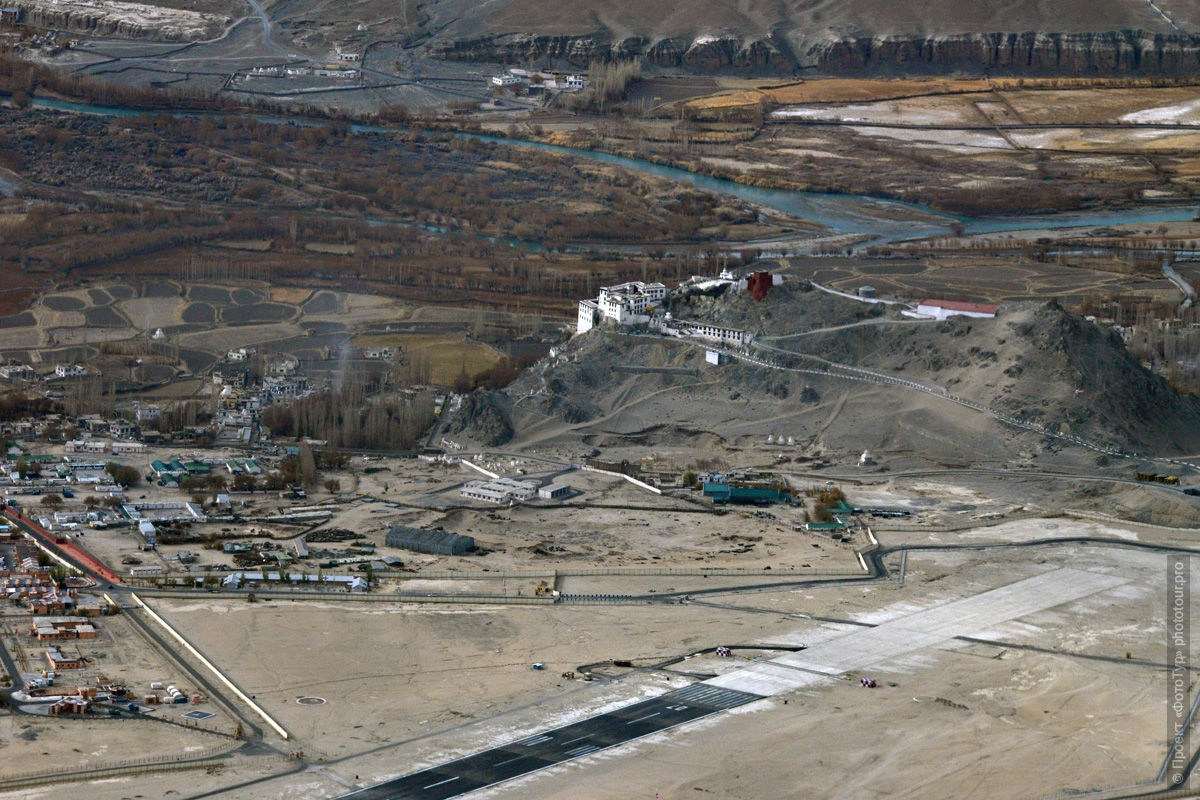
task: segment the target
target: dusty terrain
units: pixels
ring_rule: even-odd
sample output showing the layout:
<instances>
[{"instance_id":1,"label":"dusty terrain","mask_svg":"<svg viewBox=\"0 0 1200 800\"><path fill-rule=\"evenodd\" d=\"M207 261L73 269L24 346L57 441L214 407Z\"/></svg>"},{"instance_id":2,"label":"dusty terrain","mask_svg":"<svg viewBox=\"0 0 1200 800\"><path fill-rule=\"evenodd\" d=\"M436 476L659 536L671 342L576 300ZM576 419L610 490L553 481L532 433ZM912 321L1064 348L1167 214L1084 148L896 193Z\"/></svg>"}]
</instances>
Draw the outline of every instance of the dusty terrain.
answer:
<instances>
[{"instance_id":1,"label":"dusty terrain","mask_svg":"<svg viewBox=\"0 0 1200 800\"><path fill-rule=\"evenodd\" d=\"M709 792L721 796L792 797L802 785L817 796L838 796L851 781L855 796L959 797L964 791L995 798L1123 784L1149 779L1162 759L1162 671L1144 663L1159 658L1163 619L1158 582L1162 557L1074 545L1027 554L910 554L903 583L725 595L725 607L522 608L259 604L207 600L163 602L163 610L295 732L298 741L333 759L325 769L343 779L371 782L495 744L687 681L684 673L722 672L738 664L700 657L664 670L601 670L619 680L593 686L557 677L562 670L615 657L633 657L640 664L721 643L817 642L845 627L796 619L797 612L872 623L1046 570L1045 558L1080 568L1115 572L1130 582L1115 592L1030 616L979 634L991 644L955 642L870 670L882 688L870 692L838 680L584 759L489 791L487 796L624 797L630 792ZM313 774L271 782L229 797L285 797L302 786L309 796L330 796L343 790L327 777ZM778 757L782 741L797 743L785 760ZM321 705L298 704L296 697L325 697ZM931 736L939 757L935 766L927 758ZM528 669L534 659L547 663L544 673ZM324 655L318 660L301 657L315 647ZM968 742L956 733L965 726L973 732Z\"/></svg>"}]
</instances>

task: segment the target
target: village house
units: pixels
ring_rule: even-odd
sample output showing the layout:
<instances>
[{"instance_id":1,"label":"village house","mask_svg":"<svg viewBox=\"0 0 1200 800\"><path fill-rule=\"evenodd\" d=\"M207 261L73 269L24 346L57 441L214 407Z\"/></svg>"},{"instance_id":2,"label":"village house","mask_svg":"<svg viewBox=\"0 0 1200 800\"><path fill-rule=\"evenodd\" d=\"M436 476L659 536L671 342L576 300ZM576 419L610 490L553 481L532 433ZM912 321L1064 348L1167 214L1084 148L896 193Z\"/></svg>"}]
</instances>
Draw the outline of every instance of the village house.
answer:
<instances>
[{"instance_id":1,"label":"village house","mask_svg":"<svg viewBox=\"0 0 1200 800\"><path fill-rule=\"evenodd\" d=\"M55 370L55 377L60 378L69 378L84 377L89 374L86 368L76 363L71 365L56 365Z\"/></svg>"},{"instance_id":2,"label":"village house","mask_svg":"<svg viewBox=\"0 0 1200 800\"><path fill-rule=\"evenodd\" d=\"M7 380L18 380L29 381L33 380L35 373L32 367L22 364L13 365L0 366L0 378Z\"/></svg>"}]
</instances>

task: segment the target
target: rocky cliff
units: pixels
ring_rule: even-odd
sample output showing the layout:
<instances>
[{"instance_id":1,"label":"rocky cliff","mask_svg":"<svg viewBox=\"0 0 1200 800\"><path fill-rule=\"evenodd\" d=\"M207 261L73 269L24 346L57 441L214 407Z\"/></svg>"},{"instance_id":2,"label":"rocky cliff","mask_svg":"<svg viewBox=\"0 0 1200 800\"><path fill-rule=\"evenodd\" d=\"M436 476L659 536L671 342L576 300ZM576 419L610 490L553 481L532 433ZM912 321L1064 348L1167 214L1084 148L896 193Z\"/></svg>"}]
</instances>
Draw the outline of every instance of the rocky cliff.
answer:
<instances>
[{"instance_id":1,"label":"rocky cliff","mask_svg":"<svg viewBox=\"0 0 1200 800\"><path fill-rule=\"evenodd\" d=\"M508 34L432 43L433 55L448 59L513 63L551 60L582 68L594 60L639 59L653 65L702 71L747 71L757 73L788 74L803 68L831 74L854 74L962 71L1031 74L1111 75L1128 73L1185 74L1200 70L1200 35L1155 33L1137 30L1088 33L998 33L931 36L881 36L811 39L801 34L750 39L729 35L653 38L635 36L616 40L604 33L570 36Z\"/></svg>"},{"instance_id":2,"label":"rocky cliff","mask_svg":"<svg viewBox=\"0 0 1200 800\"><path fill-rule=\"evenodd\" d=\"M20 9L22 21L32 26L85 33L91 35L167 41L195 41L217 36L231 20L227 17L137 3L91 0L8 0L3 5Z\"/></svg>"},{"instance_id":3,"label":"rocky cliff","mask_svg":"<svg viewBox=\"0 0 1200 800\"><path fill-rule=\"evenodd\" d=\"M804 65L835 73L911 70L920 68L982 70L1022 73L1115 74L1126 73L1173 74L1194 72L1200 65L1200 35L1152 33L1137 30L1063 34L1033 32L978 34L916 38L883 36L831 40L809 43L804 48Z\"/></svg>"},{"instance_id":4,"label":"rocky cliff","mask_svg":"<svg viewBox=\"0 0 1200 800\"><path fill-rule=\"evenodd\" d=\"M638 36L615 40L604 34L565 36L522 34L507 34L466 40L439 41L430 46L435 57L459 60L523 63L529 61L559 61L577 67L585 67L594 60L639 59L653 65L709 71L739 69L768 73L789 73L796 67L797 62L784 41L775 38L744 40L734 36L705 36L694 38L667 37L654 40Z\"/></svg>"}]
</instances>

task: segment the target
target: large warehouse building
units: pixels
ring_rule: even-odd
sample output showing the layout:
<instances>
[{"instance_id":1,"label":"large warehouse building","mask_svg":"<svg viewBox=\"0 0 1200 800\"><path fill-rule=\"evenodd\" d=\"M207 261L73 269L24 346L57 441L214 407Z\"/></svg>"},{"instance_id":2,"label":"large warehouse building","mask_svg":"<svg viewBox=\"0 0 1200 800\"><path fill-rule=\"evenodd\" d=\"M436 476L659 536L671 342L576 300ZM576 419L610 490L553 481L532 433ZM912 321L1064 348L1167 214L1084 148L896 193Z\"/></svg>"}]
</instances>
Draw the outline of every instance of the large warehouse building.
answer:
<instances>
[{"instance_id":1,"label":"large warehouse building","mask_svg":"<svg viewBox=\"0 0 1200 800\"><path fill-rule=\"evenodd\" d=\"M475 549L474 537L397 525L386 534L385 542L389 546L417 552L444 555L463 555Z\"/></svg>"}]
</instances>

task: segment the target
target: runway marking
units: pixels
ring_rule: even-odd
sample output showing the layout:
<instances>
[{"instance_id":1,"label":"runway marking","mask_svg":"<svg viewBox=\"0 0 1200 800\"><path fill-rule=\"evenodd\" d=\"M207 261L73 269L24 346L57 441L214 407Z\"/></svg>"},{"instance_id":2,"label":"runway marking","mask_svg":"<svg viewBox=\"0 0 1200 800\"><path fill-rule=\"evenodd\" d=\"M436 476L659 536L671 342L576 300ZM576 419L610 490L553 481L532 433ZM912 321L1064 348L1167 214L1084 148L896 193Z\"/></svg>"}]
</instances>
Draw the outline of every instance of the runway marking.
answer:
<instances>
[{"instance_id":1,"label":"runway marking","mask_svg":"<svg viewBox=\"0 0 1200 800\"><path fill-rule=\"evenodd\" d=\"M341 800L366 796L375 800L425 800L454 797L484 789L559 764L600 752L708 717L728 708L758 701L761 695L694 684L682 689L547 731L507 745L482 752L341 796ZM432 788L443 786L454 779L423 786L424 780L455 771L463 780L455 787L432 793ZM710 696L720 707L711 704L684 706L677 705L680 692ZM537 751L524 755L513 755L512 747L535 741L544 743ZM575 732L598 723L602 726L591 733L561 742L555 740L556 736ZM671 714L661 710L629 721L622 718L620 713L641 713L653 707L678 710ZM619 720L627 724L644 723L622 734L611 727ZM589 738L593 739L568 750L564 747ZM497 757L505 758L500 762L490 761Z\"/></svg>"},{"instance_id":2,"label":"runway marking","mask_svg":"<svg viewBox=\"0 0 1200 800\"><path fill-rule=\"evenodd\" d=\"M573 758L577 758L588 753L599 750L600 748L594 745L585 745L567 752L567 755Z\"/></svg>"},{"instance_id":3,"label":"runway marking","mask_svg":"<svg viewBox=\"0 0 1200 800\"><path fill-rule=\"evenodd\" d=\"M531 746L550 740L552 737L542 734L544 735L538 735L516 742L515 745L526 746Z\"/></svg>"},{"instance_id":4,"label":"runway marking","mask_svg":"<svg viewBox=\"0 0 1200 800\"><path fill-rule=\"evenodd\" d=\"M720 708L729 708L741 705L746 702L745 696L740 692L703 683L698 683L672 693L672 697L694 703Z\"/></svg>"},{"instance_id":5,"label":"runway marking","mask_svg":"<svg viewBox=\"0 0 1200 800\"><path fill-rule=\"evenodd\" d=\"M459 776L455 776L433 784L431 784L423 787L423 789L428 789L443 785L457 780L459 779Z\"/></svg>"}]
</instances>

